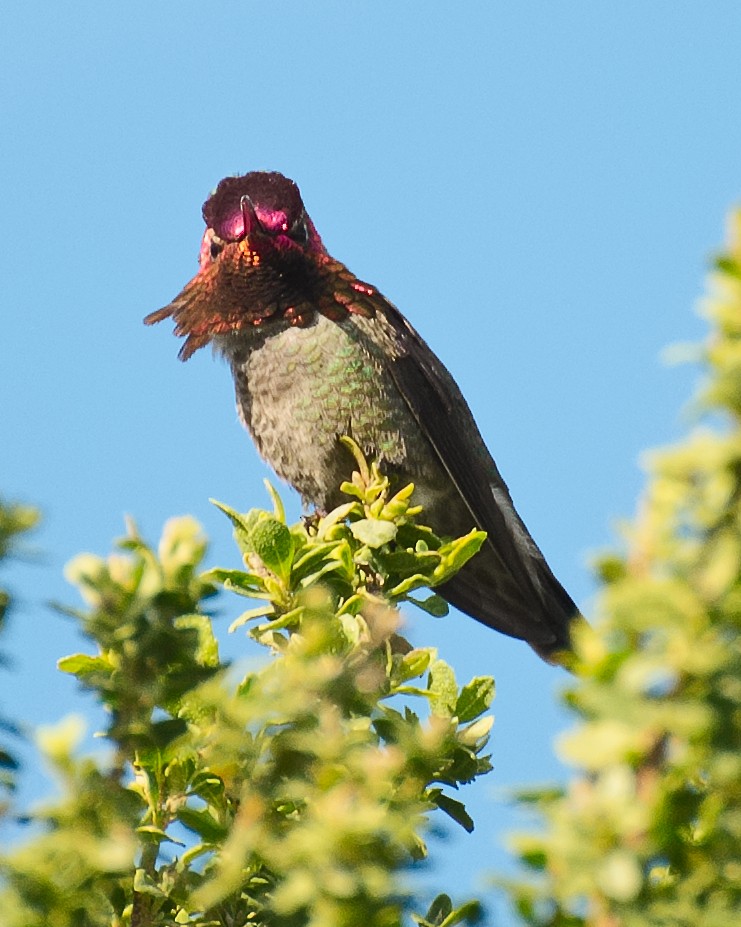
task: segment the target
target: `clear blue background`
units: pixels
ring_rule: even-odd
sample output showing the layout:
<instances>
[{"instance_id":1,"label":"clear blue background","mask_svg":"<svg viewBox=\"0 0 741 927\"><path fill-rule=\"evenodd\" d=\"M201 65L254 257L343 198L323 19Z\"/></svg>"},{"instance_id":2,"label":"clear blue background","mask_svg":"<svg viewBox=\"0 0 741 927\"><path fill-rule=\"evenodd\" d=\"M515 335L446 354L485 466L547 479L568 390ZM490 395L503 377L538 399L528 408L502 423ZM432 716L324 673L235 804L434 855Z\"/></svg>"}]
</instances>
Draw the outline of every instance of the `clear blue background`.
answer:
<instances>
[{"instance_id":1,"label":"clear blue background","mask_svg":"<svg viewBox=\"0 0 741 927\"><path fill-rule=\"evenodd\" d=\"M182 366L168 324L145 330L141 317L169 301L194 272L202 226L200 204L222 175L273 168L294 177L329 250L395 301L458 378L528 525L560 577L588 614L591 610L590 555L614 540L617 520L631 514L641 487L640 452L682 434L681 409L696 383L695 370L662 366L660 351L671 342L698 339L705 327L693 313L707 261L722 239L724 214L741 193L741 6L737 0L624 2L347 2L220 2L8 3L0 14L2 246L0 253L0 492L42 506L36 563L10 565L3 576L21 599L3 644L16 666L1 676L3 710L32 724L51 722L72 711L96 715L73 681L54 670L57 657L82 647L71 624L46 608L49 599L77 602L61 576L62 565L80 549L105 553L130 512L153 541L167 516L190 512L204 523L213 541L209 563L236 565L228 525L206 500L211 495L241 509L266 503L260 479L267 473L236 420L228 371L204 351ZM540 663L528 649L453 613L447 620L412 617L409 635L420 644L436 643L462 679L491 672L497 678L494 773L462 795L478 823L473 837L455 833L440 855L439 885L463 892L480 890L482 873L509 868L501 841L516 820L504 797L507 786L563 778L551 741L570 721L553 704L562 674ZM24 801L47 794L50 786L28 753ZM228 656L247 651L243 637L224 643ZM240 607L226 601L222 629Z\"/></svg>"}]
</instances>

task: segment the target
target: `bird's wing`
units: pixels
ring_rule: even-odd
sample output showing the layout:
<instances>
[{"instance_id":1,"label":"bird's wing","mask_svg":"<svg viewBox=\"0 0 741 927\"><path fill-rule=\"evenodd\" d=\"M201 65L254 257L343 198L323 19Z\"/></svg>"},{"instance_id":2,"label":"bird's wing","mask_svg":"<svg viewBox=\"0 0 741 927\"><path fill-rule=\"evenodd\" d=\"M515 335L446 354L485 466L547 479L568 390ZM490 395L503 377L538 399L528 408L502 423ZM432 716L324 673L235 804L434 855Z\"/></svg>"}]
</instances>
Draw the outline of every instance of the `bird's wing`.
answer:
<instances>
[{"instance_id":1,"label":"bird's wing","mask_svg":"<svg viewBox=\"0 0 741 927\"><path fill-rule=\"evenodd\" d=\"M578 611L573 601L555 577L515 509L509 491L484 443L469 407L452 376L407 320L390 302L378 296L374 301L377 312L391 329L397 349L389 365L391 374L412 413L471 513L472 524L487 532L487 547L510 576L517 591L517 601L481 601L481 594L461 575L460 582L453 581L450 598L455 604L486 622L487 608L493 625L510 624L515 630L502 627L507 633L559 647L568 646L568 625Z\"/></svg>"}]
</instances>

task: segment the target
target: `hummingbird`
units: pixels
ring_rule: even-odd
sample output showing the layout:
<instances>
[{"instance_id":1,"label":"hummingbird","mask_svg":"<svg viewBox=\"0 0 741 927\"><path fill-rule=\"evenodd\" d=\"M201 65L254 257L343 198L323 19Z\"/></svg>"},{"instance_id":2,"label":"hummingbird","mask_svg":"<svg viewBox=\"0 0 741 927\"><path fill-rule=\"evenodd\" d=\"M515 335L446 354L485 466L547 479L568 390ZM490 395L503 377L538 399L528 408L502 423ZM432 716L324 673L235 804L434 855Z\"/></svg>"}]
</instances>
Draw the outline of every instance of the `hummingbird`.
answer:
<instances>
[{"instance_id":1,"label":"hummingbird","mask_svg":"<svg viewBox=\"0 0 741 927\"><path fill-rule=\"evenodd\" d=\"M488 534L483 546L453 579L436 589L450 604L492 629L526 641L544 660L560 663L571 647L571 629L579 610L556 578L516 510L507 487L486 446L467 403L450 373L401 312L372 285L364 282L329 254L305 208L297 185L279 172L256 171L223 179L203 204L204 232L200 248L199 270L172 302L144 318L147 325L173 318L176 336L185 337L178 356L184 361L209 342L227 361L233 374L238 413L262 456L280 477L299 491L305 504L326 512L343 501L339 486L349 476L352 460L339 438L350 435L368 456L378 460L392 483L415 485L415 501L424 507L426 523L440 536L460 536L477 527Z\"/></svg>"}]
</instances>

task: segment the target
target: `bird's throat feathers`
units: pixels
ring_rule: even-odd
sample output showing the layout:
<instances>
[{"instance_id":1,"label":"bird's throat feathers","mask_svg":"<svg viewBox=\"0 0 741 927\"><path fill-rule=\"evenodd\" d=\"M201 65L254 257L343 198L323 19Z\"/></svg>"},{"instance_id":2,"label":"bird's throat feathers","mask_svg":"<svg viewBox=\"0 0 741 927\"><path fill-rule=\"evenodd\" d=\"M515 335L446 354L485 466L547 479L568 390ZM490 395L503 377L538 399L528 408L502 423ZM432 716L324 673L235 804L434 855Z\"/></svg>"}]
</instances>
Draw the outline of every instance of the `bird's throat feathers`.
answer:
<instances>
[{"instance_id":1,"label":"bird's throat feathers","mask_svg":"<svg viewBox=\"0 0 741 927\"><path fill-rule=\"evenodd\" d=\"M286 246L279 239L253 241L249 235L234 243L216 239L213 230L209 228L204 235L199 256L200 269L171 303L147 316L144 323L153 324L171 316L175 324L175 335L186 338L178 356L185 361L216 336L267 325L272 320L281 320L300 326L308 325L318 311L336 321L353 312L371 319L376 313L376 300L384 300L373 287L357 279L344 265L330 257L322 246L321 250Z\"/></svg>"}]
</instances>

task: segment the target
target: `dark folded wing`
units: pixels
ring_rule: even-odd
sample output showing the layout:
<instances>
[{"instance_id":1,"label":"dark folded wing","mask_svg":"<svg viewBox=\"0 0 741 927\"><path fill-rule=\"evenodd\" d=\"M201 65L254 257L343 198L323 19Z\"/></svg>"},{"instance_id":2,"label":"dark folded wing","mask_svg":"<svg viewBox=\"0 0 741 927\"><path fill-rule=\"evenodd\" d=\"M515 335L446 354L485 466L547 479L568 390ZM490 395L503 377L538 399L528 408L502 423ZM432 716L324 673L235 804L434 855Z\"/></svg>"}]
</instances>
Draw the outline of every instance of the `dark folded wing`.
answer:
<instances>
[{"instance_id":1,"label":"dark folded wing","mask_svg":"<svg viewBox=\"0 0 741 927\"><path fill-rule=\"evenodd\" d=\"M487 532L487 548L478 556L493 555L499 580L483 590L474 568L478 558L441 591L452 603L485 623L530 641L544 651L568 647L570 620L578 615L577 607L553 574L515 509L506 485L484 443L468 406L453 378L412 326L392 304L378 297L376 306L392 329L397 348L389 368L397 386L469 510L473 524Z\"/></svg>"}]
</instances>

